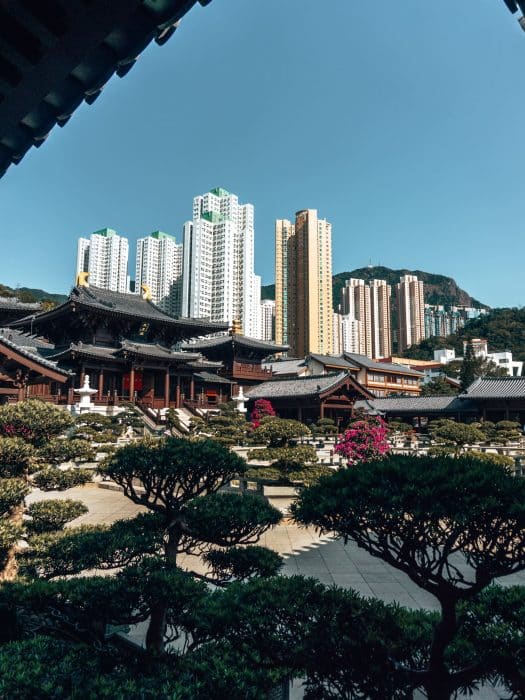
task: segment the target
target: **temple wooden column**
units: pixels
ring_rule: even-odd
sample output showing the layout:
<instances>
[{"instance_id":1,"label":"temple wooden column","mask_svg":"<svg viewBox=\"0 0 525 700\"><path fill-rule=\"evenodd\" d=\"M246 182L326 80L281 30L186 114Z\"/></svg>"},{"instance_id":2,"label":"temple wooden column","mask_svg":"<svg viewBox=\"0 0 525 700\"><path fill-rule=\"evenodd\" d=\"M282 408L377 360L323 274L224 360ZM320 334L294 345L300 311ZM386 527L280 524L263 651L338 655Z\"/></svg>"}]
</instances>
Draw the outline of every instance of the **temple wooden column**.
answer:
<instances>
[{"instance_id":1,"label":"temple wooden column","mask_svg":"<svg viewBox=\"0 0 525 700\"><path fill-rule=\"evenodd\" d=\"M169 409L170 395L170 369L168 366L165 371L164 392L164 407Z\"/></svg>"},{"instance_id":2,"label":"temple wooden column","mask_svg":"<svg viewBox=\"0 0 525 700\"><path fill-rule=\"evenodd\" d=\"M193 401L194 399L194 394L195 386L193 374L190 379L190 400Z\"/></svg>"},{"instance_id":3,"label":"temple wooden column","mask_svg":"<svg viewBox=\"0 0 525 700\"><path fill-rule=\"evenodd\" d=\"M101 401L103 397L104 372L103 368L101 368L99 373L98 382L98 400Z\"/></svg>"},{"instance_id":4,"label":"temple wooden column","mask_svg":"<svg viewBox=\"0 0 525 700\"><path fill-rule=\"evenodd\" d=\"M320 417L321 419L324 418L324 414L325 408L324 403L325 402L321 401L320 406Z\"/></svg>"},{"instance_id":5,"label":"temple wooden column","mask_svg":"<svg viewBox=\"0 0 525 700\"><path fill-rule=\"evenodd\" d=\"M135 369L133 365L132 364L130 371L129 395L130 402L134 402L135 384Z\"/></svg>"},{"instance_id":6,"label":"temple wooden column","mask_svg":"<svg viewBox=\"0 0 525 700\"><path fill-rule=\"evenodd\" d=\"M176 391L176 407L180 409L181 399L181 379L179 375L177 376Z\"/></svg>"}]
</instances>

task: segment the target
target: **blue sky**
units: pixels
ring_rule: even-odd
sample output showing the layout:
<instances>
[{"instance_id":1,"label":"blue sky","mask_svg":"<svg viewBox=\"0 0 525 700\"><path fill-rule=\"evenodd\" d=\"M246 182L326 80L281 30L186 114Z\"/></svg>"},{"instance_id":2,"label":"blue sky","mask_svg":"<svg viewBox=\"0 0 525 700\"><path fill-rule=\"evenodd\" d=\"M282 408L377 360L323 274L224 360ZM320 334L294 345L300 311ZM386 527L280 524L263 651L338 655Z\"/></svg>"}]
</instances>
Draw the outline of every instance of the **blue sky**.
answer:
<instances>
[{"instance_id":1,"label":"blue sky","mask_svg":"<svg viewBox=\"0 0 525 700\"><path fill-rule=\"evenodd\" d=\"M315 208L333 224L334 273L372 263L443 273L454 277L471 294L490 305L524 305L525 201L525 36L501 0L375 0L214 0L207 8L195 7L165 47L151 45L124 79L113 78L93 106L82 105L64 129L55 128L42 148L32 150L17 167L11 167L0 183L0 219L2 231L0 282L67 292L73 281L77 238L108 225L130 238L133 252L135 239L159 228L180 237L183 223L191 216L192 197L220 185L256 206L256 270L267 284L273 281L274 218L292 217L298 208Z\"/></svg>"}]
</instances>

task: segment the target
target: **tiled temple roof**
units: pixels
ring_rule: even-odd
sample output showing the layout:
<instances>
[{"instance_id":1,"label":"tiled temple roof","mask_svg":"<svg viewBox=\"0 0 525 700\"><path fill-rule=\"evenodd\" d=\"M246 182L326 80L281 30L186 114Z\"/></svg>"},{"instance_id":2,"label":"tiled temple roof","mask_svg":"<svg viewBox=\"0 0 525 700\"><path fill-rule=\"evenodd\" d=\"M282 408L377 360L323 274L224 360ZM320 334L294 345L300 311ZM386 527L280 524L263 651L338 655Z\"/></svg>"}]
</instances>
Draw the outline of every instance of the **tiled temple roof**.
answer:
<instances>
[{"instance_id":1,"label":"tiled temple roof","mask_svg":"<svg viewBox=\"0 0 525 700\"><path fill-rule=\"evenodd\" d=\"M525 377L483 377L475 380L459 398L482 400L487 399L518 399L525 400Z\"/></svg>"},{"instance_id":2,"label":"tiled temple roof","mask_svg":"<svg viewBox=\"0 0 525 700\"><path fill-rule=\"evenodd\" d=\"M245 392L247 397L254 400L259 398L270 399L293 397L294 398L302 398L318 396L335 387L341 382L347 379L346 371L335 374L328 374L317 376L300 377L288 379L279 379L267 381L258 386L251 388Z\"/></svg>"},{"instance_id":3,"label":"tiled temple roof","mask_svg":"<svg viewBox=\"0 0 525 700\"><path fill-rule=\"evenodd\" d=\"M461 400L455 396L419 396L417 397L387 397L356 401L354 408L356 410L362 409L368 412L377 413L404 413L416 415L420 415L440 413L452 414L469 410L474 408L471 402L466 402Z\"/></svg>"},{"instance_id":4,"label":"tiled temple roof","mask_svg":"<svg viewBox=\"0 0 525 700\"><path fill-rule=\"evenodd\" d=\"M184 330L187 336L220 332L227 328L227 324L211 322L205 319L175 318L167 314L150 301L144 299L141 295L135 294L116 292L92 286L78 286L73 288L67 300L62 304L49 311L39 314L34 317L25 317L9 325L15 328L27 328L31 324L36 328L47 321L61 317L75 307L97 310L113 316L122 316L147 323L151 322Z\"/></svg>"},{"instance_id":5,"label":"tiled temple roof","mask_svg":"<svg viewBox=\"0 0 525 700\"><path fill-rule=\"evenodd\" d=\"M262 351L268 355L288 351L288 345L278 345L274 343L255 339L243 335L237 334L233 335L229 334L209 338L199 339L185 343L182 347L186 350L196 349L197 350L204 350L212 348L218 348L222 346L231 344L239 346Z\"/></svg>"},{"instance_id":6,"label":"tiled temple roof","mask_svg":"<svg viewBox=\"0 0 525 700\"><path fill-rule=\"evenodd\" d=\"M39 348L35 346L19 345L16 340L5 335L0 335L0 346L3 345L7 348L15 351L20 355L40 365L44 368L52 370L67 377L70 375L69 371L59 368L57 364L54 360L45 357L39 352Z\"/></svg>"},{"instance_id":7,"label":"tiled temple roof","mask_svg":"<svg viewBox=\"0 0 525 700\"><path fill-rule=\"evenodd\" d=\"M364 355L356 353L344 353L344 358L355 365L376 371L391 372L398 373L415 377L423 377L424 374L405 365L399 364L378 362Z\"/></svg>"}]
</instances>

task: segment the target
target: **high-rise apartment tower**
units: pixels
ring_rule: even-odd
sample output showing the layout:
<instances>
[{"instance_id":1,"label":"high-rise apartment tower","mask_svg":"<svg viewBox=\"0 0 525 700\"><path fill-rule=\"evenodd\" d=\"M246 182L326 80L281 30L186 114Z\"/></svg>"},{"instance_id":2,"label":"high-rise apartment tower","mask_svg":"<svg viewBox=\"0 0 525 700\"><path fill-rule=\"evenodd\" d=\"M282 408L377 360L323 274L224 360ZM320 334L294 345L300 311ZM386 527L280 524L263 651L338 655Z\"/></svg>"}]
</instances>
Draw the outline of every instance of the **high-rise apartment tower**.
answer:
<instances>
[{"instance_id":1,"label":"high-rise apartment tower","mask_svg":"<svg viewBox=\"0 0 525 700\"><path fill-rule=\"evenodd\" d=\"M106 228L95 232L88 238L80 238L78 242L76 276L81 272L89 272L89 284L102 288L119 292L127 292L129 288L128 266L129 246L128 239L118 235L114 230Z\"/></svg>"},{"instance_id":2,"label":"high-rise apartment tower","mask_svg":"<svg viewBox=\"0 0 525 700\"><path fill-rule=\"evenodd\" d=\"M417 276L411 275L406 275L401 277L397 289L398 333L398 352L402 352L411 346L417 344L423 340L425 336L424 309L424 283L418 280Z\"/></svg>"},{"instance_id":3,"label":"high-rise apartment tower","mask_svg":"<svg viewBox=\"0 0 525 700\"><path fill-rule=\"evenodd\" d=\"M238 322L244 334L251 337L256 337L259 327L260 280L254 273L254 209L252 204L239 205L238 197L221 188L217 188L193 199L193 220L184 224L182 311L183 316L195 318L206 318L218 322Z\"/></svg>"},{"instance_id":4,"label":"high-rise apartment tower","mask_svg":"<svg viewBox=\"0 0 525 700\"><path fill-rule=\"evenodd\" d=\"M291 354L301 357L311 353L319 353L328 354L333 352L332 264L331 224L317 216L317 210L308 209L297 212L294 226L288 220L277 220L276 225L276 339L278 343L285 342L289 345Z\"/></svg>"},{"instance_id":5,"label":"high-rise apartment tower","mask_svg":"<svg viewBox=\"0 0 525 700\"><path fill-rule=\"evenodd\" d=\"M146 285L151 292L152 301L166 312L175 316L181 313L182 269L182 244L177 244L175 237L161 231L157 231L137 241L135 291L141 293L141 285Z\"/></svg>"},{"instance_id":6,"label":"high-rise apartment tower","mask_svg":"<svg viewBox=\"0 0 525 700\"><path fill-rule=\"evenodd\" d=\"M352 278L347 280L345 286L341 291L341 306L343 314L347 322L347 331L345 337L352 340L355 349L345 348L346 352L357 352L373 358L382 358L391 356L391 287L383 280L372 279L367 285L363 279Z\"/></svg>"}]
</instances>

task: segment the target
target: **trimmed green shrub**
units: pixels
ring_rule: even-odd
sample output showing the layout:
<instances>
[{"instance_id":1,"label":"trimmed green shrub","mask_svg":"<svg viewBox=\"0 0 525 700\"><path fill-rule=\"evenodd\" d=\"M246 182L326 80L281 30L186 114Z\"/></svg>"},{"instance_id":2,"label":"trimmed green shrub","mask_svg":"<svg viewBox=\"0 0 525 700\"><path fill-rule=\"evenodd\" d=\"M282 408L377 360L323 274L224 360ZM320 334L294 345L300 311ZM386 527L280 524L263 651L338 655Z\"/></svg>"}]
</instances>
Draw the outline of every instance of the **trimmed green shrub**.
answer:
<instances>
[{"instance_id":1,"label":"trimmed green shrub","mask_svg":"<svg viewBox=\"0 0 525 700\"><path fill-rule=\"evenodd\" d=\"M253 460L272 461L281 460L287 462L292 462L298 465L306 463L314 463L318 461L316 450L312 445L299 445L294 447L265 448L249 450L247 454L247 460Z\"/></svg>"},{"instance_id":2,"label":"trimmed green shrub","mask_svg":"<svg viewBox=\"0 0 525 700\"><path fill-rule=\"evenodd\" d=\"M0 477L10 477L23 475L30 471L35 453L34 449L31 444L19 437L0 437Z\"/></svg>"},{"instance_id":3,"label":"trimmed green shrub","mask_svg":"<svg viewBox=\"0 0 525 700\"><path fill-rule=\"evenodd\" d=\"M38 451L38 456L40 460L47 463L56 465L73 460L76 461L90 461L94 459L94 451L89 441L84 439L73 439L69 440L56 438L51 440Z\"/></svg>"},{"instance_id":4,"label":"trimmed green shrub","mask_svg":"<svg viewBox=\"0 0 525 700\"><path fill-rule=\"evenodd\" d=\"M62 470L57 467L47 467L36 474L33 478L34 485L44 491L56 490L60 491L68 489L78 485L82 485L92 481L93 473L91 470L74 468L72 469Z\"/></svg>"},{"instance_id":5,"label":"trimmed green shrub","mask_svg":"<svg viewBox=\"0 0 525 700\"><path fill-rule=\"evenodd\" d=\"M81 501L69 499L52 499L31 504L26 512L32 519L26 523L27 527L31 532L39 534L63 529L65 524L88 512L88 508Z\"/></svg>"}]
</instances>

